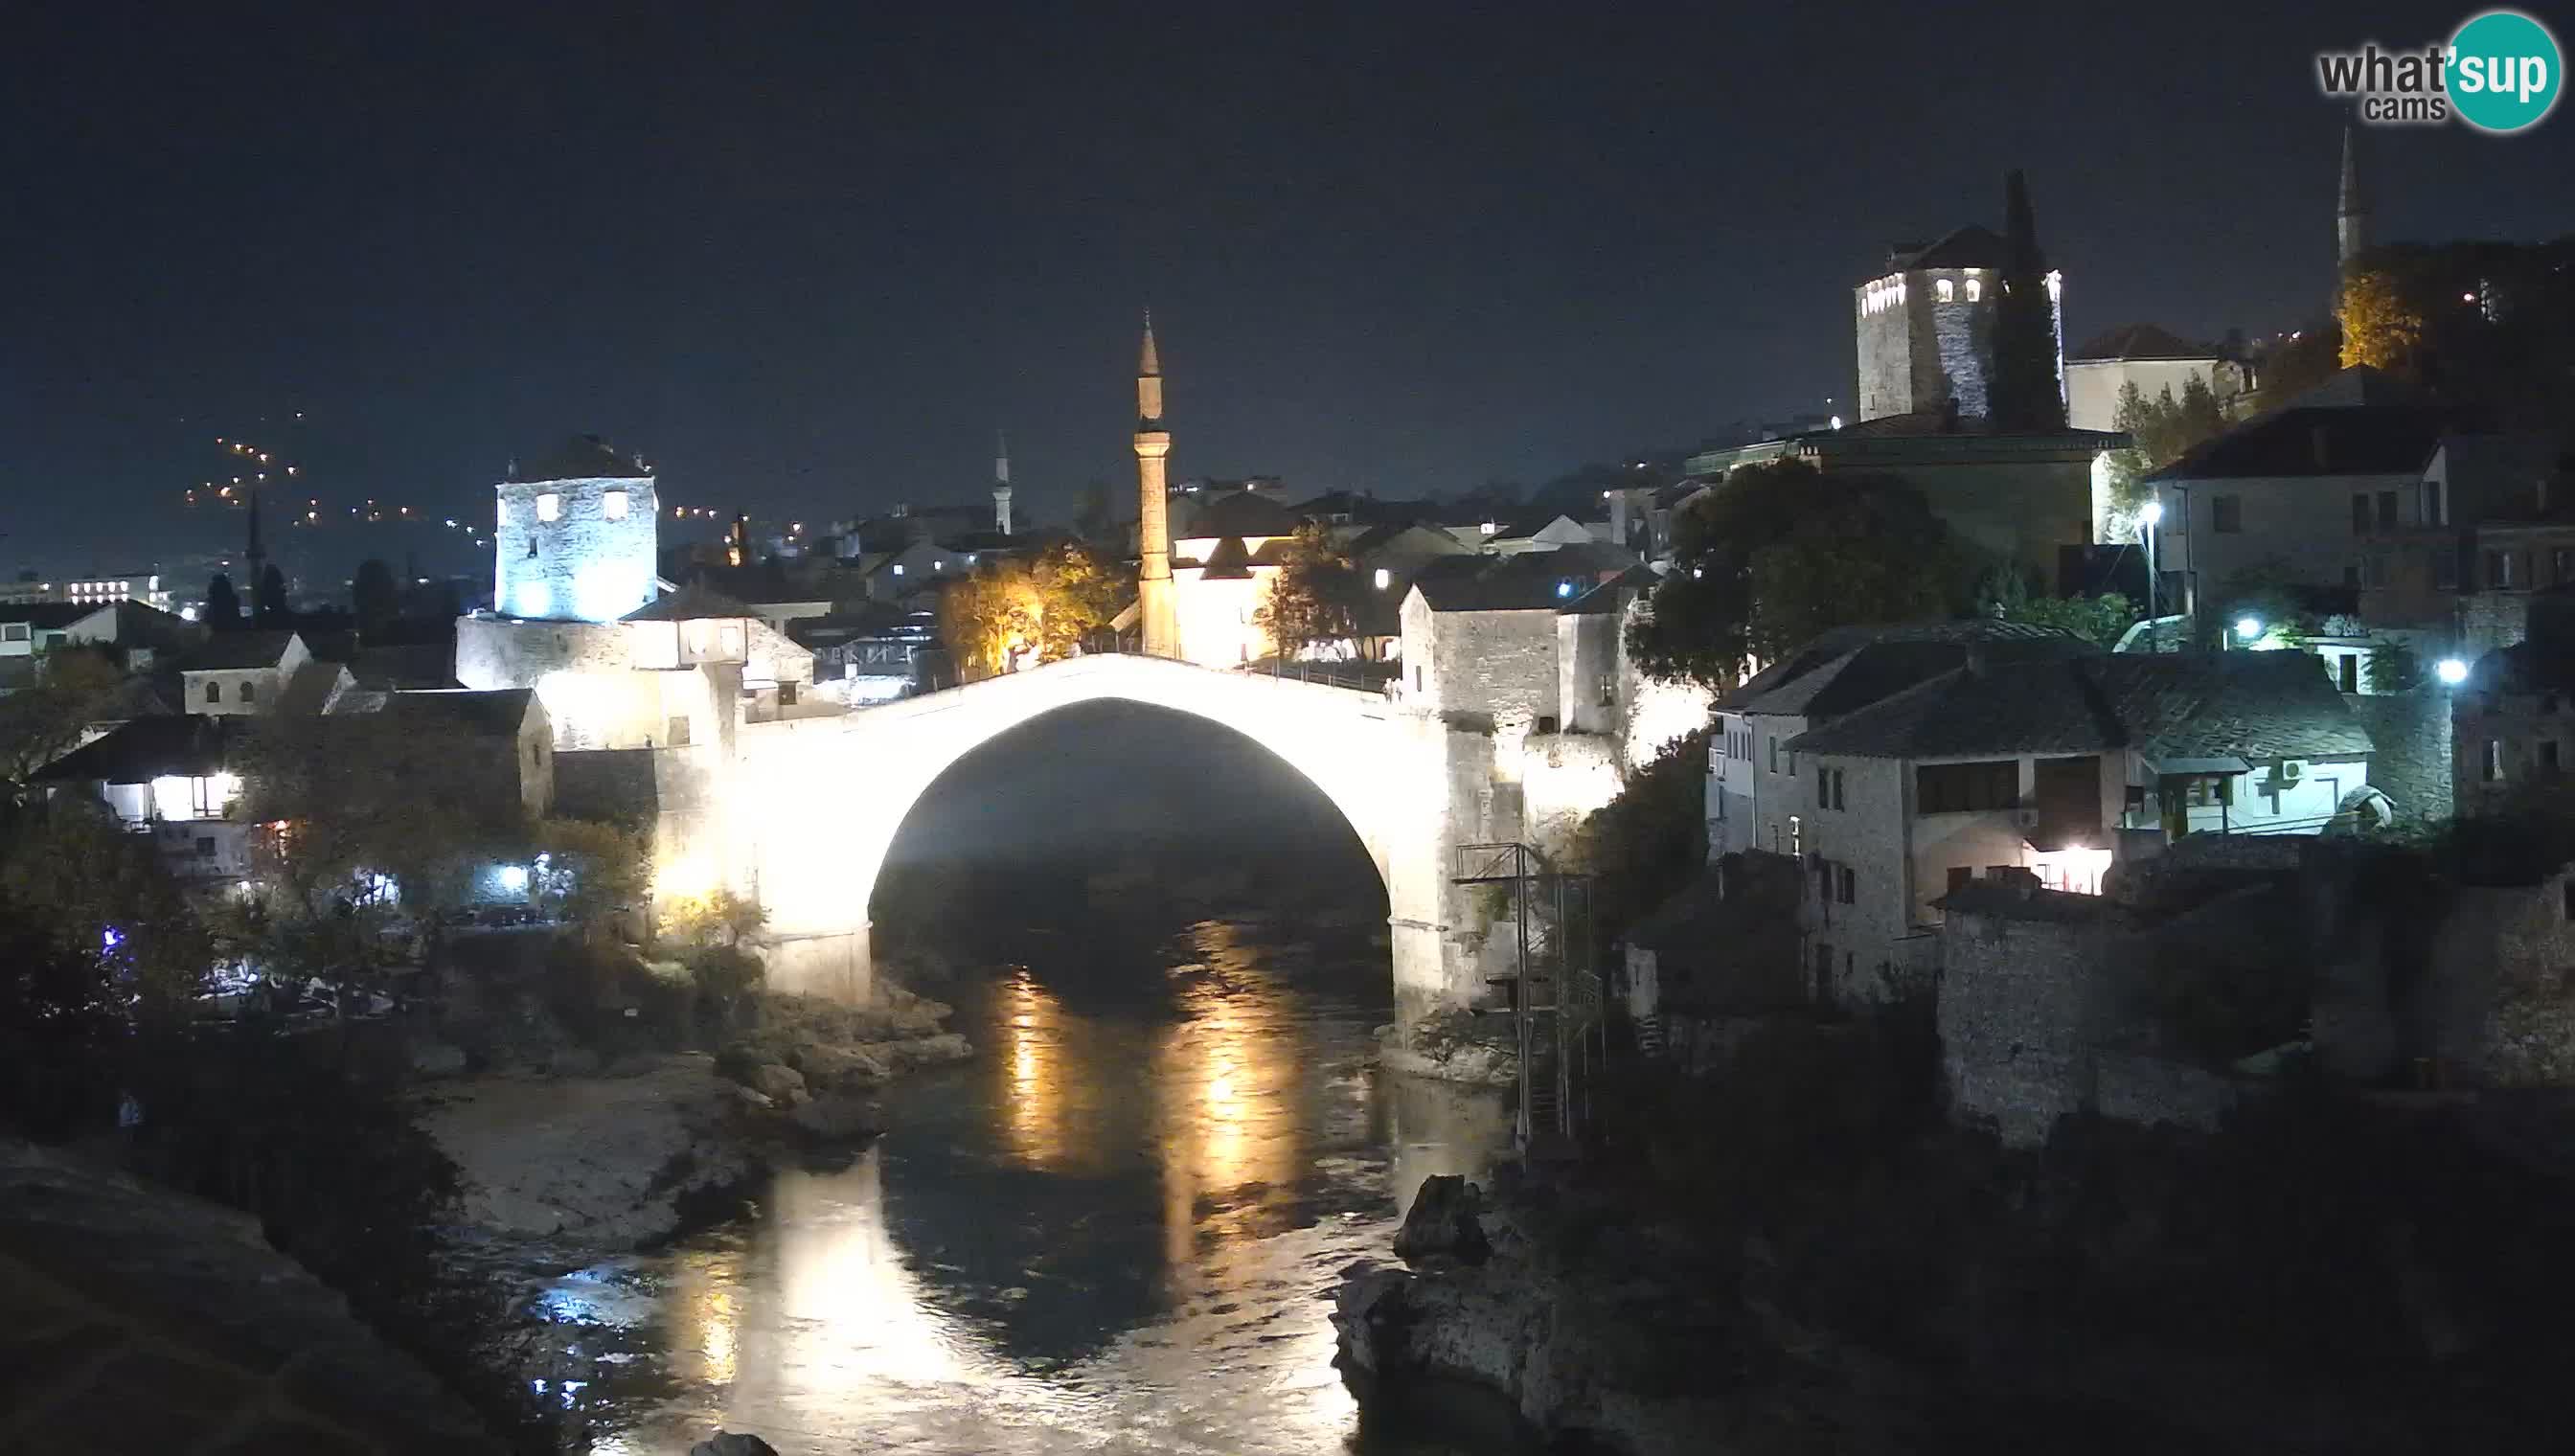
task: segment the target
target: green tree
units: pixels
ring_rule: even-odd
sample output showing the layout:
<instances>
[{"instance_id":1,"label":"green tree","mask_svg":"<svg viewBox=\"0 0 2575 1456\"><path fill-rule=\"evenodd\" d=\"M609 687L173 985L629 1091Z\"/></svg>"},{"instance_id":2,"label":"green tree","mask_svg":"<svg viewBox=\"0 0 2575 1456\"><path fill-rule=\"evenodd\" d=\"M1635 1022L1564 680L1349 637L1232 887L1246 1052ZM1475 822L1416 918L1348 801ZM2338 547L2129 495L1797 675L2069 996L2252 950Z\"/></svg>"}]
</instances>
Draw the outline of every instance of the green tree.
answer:
<instances>
[{"instance_id":1,"label":"green tree","mask_svg":"<svg viewBox=\"0 0 2575 1456\"><path fill-rule=\"evenodd\" d=\"M2109 471L2110 531L2113 539L2125 540L2134 535L2134 517L2153 493L2144 485L2145 476L2170 464L2228 428L2223 411L2204 377L2194 374L2186 380L2182 395L2177 401L2167 385L2154 400L2146 400L2133 382L2121 386L2112 427L2131 436L2132 446L2111 453Z\"/></svg>"},{"instance_id":2,"label":"green tree","mask_svg":"<svg viewBox=\"0 0 2575 1456\"><path fill-rule=\"evenodd\" d=\"M2395 693L2407 691L2419 686L2422 680L2419 658L2413 649L2404 643L2383 637L2373 639L2363 670L2366 684L2372 693Z\"/></svg>"},{"instance_id":3,"label":"green tree","mask_svg":"<svg viewBox=\"0 0 2575 1456\"><path fill-rule=\"evenodd\" d=\"M2064 403L2058 369L2058 338L2054 301L2048 289L2048 267L2037 241L2024 175L2015 169L2006 178L2006 253L1992 323L1993 373L1989 398L1989 420L1999 431L2051 432L2065 427Z\"/></svg>"},{"instance_id":4,"label":"green tree","mask_svg":"<svg viewBox=\"0 0 2575 1456\"><path fill-rule=\"evenodd\" d=\"M2141 615L2140 609L2121 593L2104 593L2097 596L2075 596L2067 598L2030 597L1998 614L2001 620L2064 630L2105 648L2113 647Z\"/></svg>"},{"instance_id":5,"label":"green tree","mask_svg":"<svg viewBox=\"0 0 2575 1456\"><path fill-rule=\"evenodd\" d=\"M942 637L963 676L971 680L999 674L1024 661L1047 662L1074 656L1113 621L1130 587L1126 577L1109 558L1079 542L1061 542L1043 549L1034 559L990 558L968 576L951 580L941 590L938 613Z\"/></svg>"},{"instance_id":6,"label":"green tree","mask_svg":"<svg viewBox=\"0 0 2575 1456\"><path fill-rule=\"evenodd\" d=\"M651 891L651 851L643 834L620 825L572 818L548 818L537 823L531 838L535 852L543 861L544 872L534 884L539 900L561 918L592 928L620 909L644 903Z\"/></svg>"},{"instance_id":7,"label":"green tree","mask_svg":"<svg viewBox=\"0 0 2575 1456\"><path fill-rule=\"evenodd\" d=\"M1947 617L1954 611L1959 572L1943 526L1915 491L1891 483L1851 494L1805 517L1781 539L1754 552L1750 564L1752 614L1746 637L1754 656L1775 661L1828 629L1841 626Z\"/></svg>"},{"instance_id":8,"label":"green tree","mask_svg":"<svg viewBox=\"0 0 2575 1456\"><path fill-rule=\"evenodd\" d=\"M1281 568L1272 581L1270 594L1256 613L1256 624L1271 638L1276 655L1283 660L1318 645L1353 643L1357 633L1358 617L1366 596L1364 583L1355 565L1334 546L1325 527L1311 522L1301 524L1283 550Z\"/></svg>"},{"instance_id":9,"label":"green tree","mask_svg":"<svg viewBox=\"0 0 2575 1456\"><path fill-rule=\"evenodd\" d=\"M264 569L256 585L255 612L257 623L262 626L282 625L287 615L287 585L281 570L277 566L271 565Z\"/></svg>"},{"instance_id":10,"label":"green tree","mask_svg":"<svg viewBox=\"0 0 2575 1456\"><path fill-rule=\"evenodd\" d=\"M95 724L115 713L124 675L104 653L93 648L63 646L51 649L41 658L35 683L0 699L0 793L14 799L28 795L35 772L77 746Z\"/></svg>"},{"instance_id":11,"label":"green tree","mask_svg":"<svg viewBox=\"0 0 2575 1456\"><path fill-rule=\"evenodd\" d=\"M399 593L392 570L384 560L370 558L360 564L353 581L352 594L353 615L362 641L380 641L394 624L399 610Z\"/></svg>"},{"instance_id":12,"label":"green tree","mask_svg":"<svg viewBox=\"0 0 2575 1456\"><path fill-rule=\"evenodd\" d=\"M217 572L209 581L204 612L204 622L213 631L224 631L240 625L241 606L235 587L226 573Z\"/></svg>"},{"instance_id":13,"label":"green tree","mask_svg":"<svg viewBox=\"0 0 2575 1456\"><path fill-rule=\"evenodd\" d=\"M0 899L31 921L72 964L85 965L99 977L93 992L148 1019L171 1020L204 984L212 942L148 838L127 832L105 805L93 799L65 794L19 811L0 850Z\"/></svg>"},{"instance_id":14,"label":"green tree","mask_svg":"<svg viewBox=\"0 0 2575 1456\"><path fill-rule=\"evenodd\" d=\"M1706 859L1705 796L1709 731L1705 728L1673 740L1629 773L1617 794L1583 822L1568 856L1572 866L1595 876L1595 929L1604 937L1614 937L1698 874Z\"/></svg>"},{"instance_id":15,"label":"green tree","mask_svg":"<svg viewBox=\"0 0 2575 1456\"><path fill-rule=\"evenodd\" d=\"M766 922L767 910L757 902L724 889L714 889L699 894L669 898L656 907L661 937L694 948L739 947L743 939L758 932Z\"/></svg>"},{"instance_id":16,"label":"green tree","mask_svg":"<svg viewBox=\"0 0 2575 1456\"><path fill-rule=\"evenodd\" d=\"M1828 482L1804 462L1784 460L1736 470L1683 510L1673 525L1675 569L1655 588L1650 608L1628 628L1628 648L1641 670L1657 678L1690 680L1721 690L1737 682L1748 659L1782 652L1824 627L1950 614L1961 592L1958 557L1942 524L1909 484L1891 477L1835 476Z\"/></svg>"}]
</instances>

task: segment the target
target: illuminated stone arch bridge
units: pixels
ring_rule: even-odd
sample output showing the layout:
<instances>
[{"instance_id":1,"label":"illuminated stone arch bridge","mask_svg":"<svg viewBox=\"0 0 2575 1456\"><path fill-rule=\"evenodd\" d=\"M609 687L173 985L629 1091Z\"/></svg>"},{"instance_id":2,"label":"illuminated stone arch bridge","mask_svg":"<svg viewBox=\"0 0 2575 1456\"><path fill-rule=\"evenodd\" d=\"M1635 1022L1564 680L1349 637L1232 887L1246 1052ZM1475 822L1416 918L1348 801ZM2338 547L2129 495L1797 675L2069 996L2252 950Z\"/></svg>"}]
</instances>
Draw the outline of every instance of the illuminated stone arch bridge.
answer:
<instances>
[{"instance_id":1,"label":"illuminated stone arch bridge","mask_svg":"<svg viewBox=\"0 0 2575 1456\"><path fill-rule=\"evenodd\" d=\"M727 837L727 877L769 912L771 984L841 998L864 997L873 986L869 907L879 873L904 819L933 781L978 746L1021 725L1066 708L1108 700L1135 702L1194 716L1248 737L1298 770L1339 810L1364 845L1386 888L1395 1001L1406 1022L1433 1008L1468 1005L1482 988L1477 959L1482 936L1467 895L1451 882L1456 845L1517 834L1522 801L1487 729L1457 728L1374 693L1128 655L1095 654L848 715L743 725L737 731L732 782L700 829Z\"/></svg>"}]
</instances>

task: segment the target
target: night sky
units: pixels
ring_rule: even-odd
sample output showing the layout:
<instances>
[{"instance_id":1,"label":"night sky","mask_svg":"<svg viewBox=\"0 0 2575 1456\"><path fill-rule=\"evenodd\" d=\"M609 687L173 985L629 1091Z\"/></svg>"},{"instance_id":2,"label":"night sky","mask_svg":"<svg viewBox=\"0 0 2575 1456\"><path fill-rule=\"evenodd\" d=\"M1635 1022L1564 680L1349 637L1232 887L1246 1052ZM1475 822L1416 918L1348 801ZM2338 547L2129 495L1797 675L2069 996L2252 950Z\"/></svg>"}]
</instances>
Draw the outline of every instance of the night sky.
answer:
<instances>
[{"instance_id":1,"label":"night sky","mask_svg":"<svg viewBox=\"0 0 2575 1456\"><path fill-rule=\"evenodd\" d=\"M2002 172L2027 168L2042 242L2067 275L2068 342L2134 319L2205 335L2289 327L2327 302L2340 111L2314 94L2314 51L2446 35L2465 9L2331 5L2297 17L2239 4L1685 8L1192 7L317 5L276 8L85 3L15 9L0 56L10 310L0 337L0 565L72 571L234 538L238 522L181 511L180 489L216 471L213 440L306 411L297 453L330 509L367 497L480 518L506 460L589 430L660 463L666 500L820 520L909 502L982 502L994 429L1012 431L1023 520L1065 520L1089 477L1130 485L1131 369L1139 309L1154 307L1170 379L1175 475L1284 474L1293 487L1408 495L1522 481L1849 396L1849 295L1891 241L2000 220ZM2553 237L2575 228L2575 118L2564 108L2532 134L2498 140L2457 127L2369 134L2380 238Z\"/></svg>"}]
</instances>

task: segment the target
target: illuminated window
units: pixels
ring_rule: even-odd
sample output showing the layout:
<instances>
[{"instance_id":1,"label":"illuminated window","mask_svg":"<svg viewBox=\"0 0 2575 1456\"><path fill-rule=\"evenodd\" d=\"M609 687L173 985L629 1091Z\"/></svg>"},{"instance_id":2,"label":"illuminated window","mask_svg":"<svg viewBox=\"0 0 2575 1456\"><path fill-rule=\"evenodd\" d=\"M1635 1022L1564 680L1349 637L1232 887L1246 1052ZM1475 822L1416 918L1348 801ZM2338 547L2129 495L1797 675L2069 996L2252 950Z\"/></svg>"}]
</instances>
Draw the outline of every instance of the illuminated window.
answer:
<instances>
[{"instance_id":1,"label":"illuminated window","mask_svg":"<svg viewBox=\"0 0 2575 1456\"><path fill-rule=\"evenodd\" d=\"M1965 284L1965 300L1970 303L1979 302L1981 295L1981 281L1970 277Z\"/></svg>"},{"instance_id":2,"label":"illuminated window","mask_svg":"<svg viewBox=\"0 0 2575 1456\"><path fill-rule=\"evenodd\" d=\"M1373 574L1373 585L1375 589L1380 591L1387 590L1390 584L1390 573L1388 569L1382 568L1376 568Z\"/></svg>"},{"instance_id":3,"label":"illuminated window","mask_svg":"<svg viewBox=\"0 0 2575 1456\"><path fill-rule=\"evenodd\" d=\"M900 563L896 563L893 567L893 574L897 576L901 576L905 574L905 569L904 565Z\"/></svg>"},{"instance_id":4,"label":"illuminated window","mask_svg":"<svg viewBox=\"0 0 2575 1456\"><path fill-rule=\"evenodd\" d=\"M628 494L623 490L609 490L602 495L602 509L604 518L613 521L626 519L629 505Z\"/></svg>"},{"instance_id":5,"label":"illuminated window","mask_svg":"<svg viewBox=\"0 0 2575 1456\"><path fill-rule=\"evenodd\" d=\"M561 497L554 493L544 493L536 497L536 519L541 522L555 522L561 517Z\"/></svg>"},{"instance_id":6,"label":"illuminated window","mask_svg":"<svg viewBox=\"0 0 2575 1456\"><path fill-rule=\"evenodd\" d=\"M1944 278L1937 281L1936 286L1937 300L1942 303L1953 302L1954 288L1952 281Z\"/></svg>"}]
</instances>

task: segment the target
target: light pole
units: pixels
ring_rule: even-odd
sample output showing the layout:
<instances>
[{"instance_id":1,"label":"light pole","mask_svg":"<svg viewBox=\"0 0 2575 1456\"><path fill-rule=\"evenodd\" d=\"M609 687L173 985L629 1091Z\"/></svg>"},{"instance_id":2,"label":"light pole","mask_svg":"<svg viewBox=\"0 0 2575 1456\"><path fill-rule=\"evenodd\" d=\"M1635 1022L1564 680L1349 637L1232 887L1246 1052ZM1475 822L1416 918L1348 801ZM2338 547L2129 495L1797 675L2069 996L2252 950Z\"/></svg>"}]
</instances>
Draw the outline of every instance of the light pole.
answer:
<instances>
[{"instance_id":1,"label":"light pole","mask_svg":"<svg viewBox=\"0 0 2575 1456\"><path fill-rule=\"evenodd\" d=\"M2159 577L2156 550L2156 530L2164 513L2160 500L2149 500L2140 511L2148 577L2148 622L2150 651L2160 652L2159 601Z\"/></svg>"}]
</instances>

